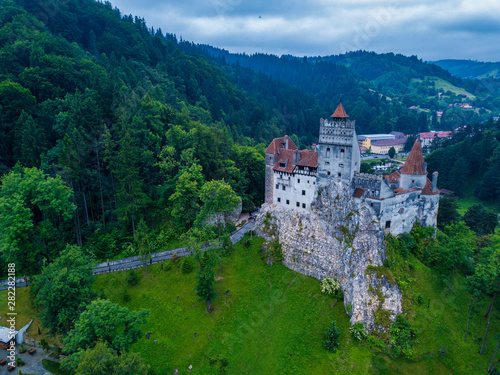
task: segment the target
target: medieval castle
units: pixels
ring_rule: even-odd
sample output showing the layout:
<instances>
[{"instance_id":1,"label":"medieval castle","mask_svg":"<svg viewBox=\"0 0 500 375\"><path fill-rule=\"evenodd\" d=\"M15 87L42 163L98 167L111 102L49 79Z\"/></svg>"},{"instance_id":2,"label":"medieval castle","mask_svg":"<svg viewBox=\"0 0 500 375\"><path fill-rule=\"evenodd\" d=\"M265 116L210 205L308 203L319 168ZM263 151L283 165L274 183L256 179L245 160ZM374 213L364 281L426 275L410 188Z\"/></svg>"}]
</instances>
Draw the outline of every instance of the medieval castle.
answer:
<instances>
[{"instance_id":1,"label":"medieval castle","mask_svg":"<svg viewBox=\"0 0 500 375\"><path fill-rule=\"evenodd\" d=\"M353 198L358 208L366 207L381 230L397 235L411 230L414 223L418 222L424 226L436 226L439 200L439 191L437 187L438 172L433 173L431 182L427 177L426 163L424 161L420 141L416 141L402 169L385 176L360 173L361 155L355 128L355 121L350 120L341 102L331 116L331 120L320 119L319 143L316 150L299 150L288 136L274 139L266 150L265 202L301 211L310 211L314 199L320 189L333 181L348 185L351 189Z\"/></svg>"}]
</instances>

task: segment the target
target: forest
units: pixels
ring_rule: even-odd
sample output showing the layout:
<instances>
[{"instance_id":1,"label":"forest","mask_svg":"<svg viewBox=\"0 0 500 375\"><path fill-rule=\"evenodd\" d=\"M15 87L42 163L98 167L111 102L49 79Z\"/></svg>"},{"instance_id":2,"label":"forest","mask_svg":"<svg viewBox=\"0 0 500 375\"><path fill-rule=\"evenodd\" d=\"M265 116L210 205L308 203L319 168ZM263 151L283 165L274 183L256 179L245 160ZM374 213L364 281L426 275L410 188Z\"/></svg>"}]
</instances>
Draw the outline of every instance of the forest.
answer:
<instances>
[{"instance_id":1,"label":"forest","mask_svg":"<svg viewBox=\"0 0 500 375\"><path fill-rule=\"evenodd\" d=\"M223 339L242 324L253 325L249 309L263 309L262 303L284 313L270 316L272 337L280 337L279 360L268 367L300 374L309 362L291 354L303 351L318 359L313 366L323 374L333 359L342 368L345 358L324 356L319 332L334 313L341 336L339 352L356 363L356 374L371 371L371 363L383 357L394 374L409 361L419 366L428 359L416 336L433 347L430 361L454 373L468 373L475 366L497 372L499 265L497 218L495 211L500 198L500 125L492 119L500 113L500 99L497 82L457 78L441 68L412 57L359 51L337 56L314 57L232 54L219 48L178 40L176 36L147 26L143 18L123 14L109 3L90 0L55 1L52 5L26 0L0 0L0 264L16 264L17 274L34 280L24 305L39 312L38 334L64 344L68 372L105 374L107 370L91 368L94 356L105 356L111 369L131 363L143 373L166 373L193 356L205 372L222 373L240 360L254 367L259 353L236 353L204 340L210 354L204 355L157 311L159 305L182 327ZM264 151L271 140L288 133L300 149L317 142L319 117L328 117L340 99L356 124L357 134L397 131L412 135L421 131L462 128L451 140L433 145L426 159L428 172L439 171L439 186L454 191L459 198L441 199L437 234L416 226L410 234L386 240L388 258L381 271L396 280L404 294L407 314L382 334L351 336L340 293L306 302L317 282L282 267L277 243L264 252L261 239L247 238L234 248L226 235L236 227L202 225L210 215L241 203L243 211L254 211L264 200ZM90 264L136 255L145 260L150 253L186 245L193 249L194 256L133 272L93 277ZM425 321L434 312L447 321L434 330L466 320L472 328L452 330L454 339L475 335L449 352L432 344L435 333L422 332ZM163 364L151 340L145 344L141 328L165 330L164 349L172 356ZM452 106L461 102L461 89L473 95L474 111L466 112ZM431 304L454 297L462 310L439 309ZM290 317L297 330L289 343L280 330ZM202 254L199 243L218 239L221 245ZM291 303L278 302L268 289L273 284ZM232 288L246 292L231 311ZM461 198L484 203L461 209ZM249 331L260 346L271 338ZM278 262L271 268L264 262L270 251ZM189 347L186 357L178 353L181 347ZM294 312L299 307L307 326ZM436 117L437 110L445 110L442 119ZM176 284L180 293L165 288ZM0 274L4 279L9 269L3 267ZM182 343L172 341L180 335Z\"/></svg>"}]
</instances>

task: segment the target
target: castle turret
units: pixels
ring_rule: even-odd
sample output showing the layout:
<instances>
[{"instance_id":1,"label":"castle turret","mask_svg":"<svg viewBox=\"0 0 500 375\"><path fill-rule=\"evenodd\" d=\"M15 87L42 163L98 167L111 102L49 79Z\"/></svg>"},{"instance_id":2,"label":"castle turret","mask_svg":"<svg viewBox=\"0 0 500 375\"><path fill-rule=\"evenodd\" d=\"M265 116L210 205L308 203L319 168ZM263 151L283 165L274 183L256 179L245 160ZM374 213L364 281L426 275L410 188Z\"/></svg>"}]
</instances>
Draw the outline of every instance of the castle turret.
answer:
<instances>
[{"instance_id":1,"label":"castle turret","mask_svg":"<svg viewBox=\"0 0 500 375\"><path fill-rule=\"evenodd\" d=\"M408 190L414 187L422 188L426 185L427 179L426 163L424 161L420 142L417 138L412 148L406 161L401 170L401 176L399 180L399 187L405 190Z\"/></svg>"},{"instance_id":2,"label":"castle turret","mask_svg":"<svg viewBox=\"0 0 500 375\"><path fill-rule=\"evenodd\" d=\"M350 120L341 102L331 116L331 120L321 119L318 150L318 164L317 187L322 187L329 183L331 180L340 181L347 184L351 183L355 171L359 172L360 168L361 157L360 150L355 129L355 121Z\"/></svg>"}]
</instances>

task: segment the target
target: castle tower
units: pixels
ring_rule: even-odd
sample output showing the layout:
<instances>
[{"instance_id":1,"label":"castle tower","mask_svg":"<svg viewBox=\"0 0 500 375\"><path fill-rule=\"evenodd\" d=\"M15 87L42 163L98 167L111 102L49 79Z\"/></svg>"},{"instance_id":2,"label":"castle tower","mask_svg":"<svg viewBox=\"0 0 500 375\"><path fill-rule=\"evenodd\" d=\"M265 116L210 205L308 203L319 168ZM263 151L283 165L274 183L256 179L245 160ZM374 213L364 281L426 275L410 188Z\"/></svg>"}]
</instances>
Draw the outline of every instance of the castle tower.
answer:
<instances>
[{"instance_id":1,"label":"castle tower","mask_svg":"<svg viewBox=\"0 0 500 375\"><path fill-rule=\"evenodd\" d=\"M355 171L359 172L360 168L361 157L360 150L355 129L355 121L350 121L341 101L334 113L330 116L332 120L320 119L320 127L318 151L318 164L317 187L321 187L327 185L331 180L340 181L350 185Z\"/></svg>"},{"instance_id":2,"label":"castle tower","mask_svg":"<svg viewBox=\"0 0 500 375\"><path fill-rule=\"evenodd\" d=\"M401 176L399 180L399 187L405 190L408 190L414 187L424 188L426 184L427 180L427 172L426 168L427 166L424 161L420 141L417 139L414 144L404 165L401 170ZM436 184L437 182L437 175L436 177Z\"/></svg>"},{"instance_id":3,"label":"castle tower","mask_svg":"<svg viewBox=\"0 0 500 375\"><path fill-rule=\"evenodd\" d=\"M273 204L274 184L275 186L274 176L274 172L273 168L276 164L277 158L281 150L285 149L298 150L297 146L294 143L286 134L284 137L276 138L272 141L268 147L265 152L265 161L266 165L265 176L265 203Z\"/></svg>"}]
</instances>

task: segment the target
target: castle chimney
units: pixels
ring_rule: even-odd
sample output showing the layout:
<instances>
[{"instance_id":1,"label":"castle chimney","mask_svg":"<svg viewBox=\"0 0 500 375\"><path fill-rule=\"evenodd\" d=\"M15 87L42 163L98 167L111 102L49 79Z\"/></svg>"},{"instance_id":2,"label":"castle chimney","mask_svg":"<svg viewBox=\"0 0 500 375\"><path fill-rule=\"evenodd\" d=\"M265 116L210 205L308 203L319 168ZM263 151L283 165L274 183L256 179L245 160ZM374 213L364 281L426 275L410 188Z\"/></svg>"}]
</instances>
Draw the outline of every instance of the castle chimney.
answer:
<instances>
[{"instance_id":1,"label":"castle chimney","mask_svg":"<svg viewBox=\"0 0 500 375\"><path fill-rule=\"evenodd\" d=\"M289 140L288 135L286 135L284 136L285 142L285 149L288 149Z\"/></svg>"},{"instance_id":2,"label":"castle chimney","mask_svg":"<svg viewBox=\"0 0 500 375\"><path fill-rule=\"evenodd\" d=\"M314 142L312 145L312 151L315 152L317 151L317 146Z\"/></svg>"},{"instance_id":3,"label":"castle chimney","mask_svg":"<svg viewBox=\"0 0 500 375\"><path fill-rule=\"evenodd\" d=\"M295 164L299 162L300 160L300 152L298 150L294 150L293 159L293 164Z\"/></svg>"},{"instance_id":4,"label":"castle chimney","mask_svg":"<svg viewBox=\"0 0 500 375\"><path fill-rule=\"evenodd\" d=\"M432 180L432 190L433 192L437 190L437 185L438 173L436 170L434 173L433 171Z\"/></svg>"}]
</instances>

